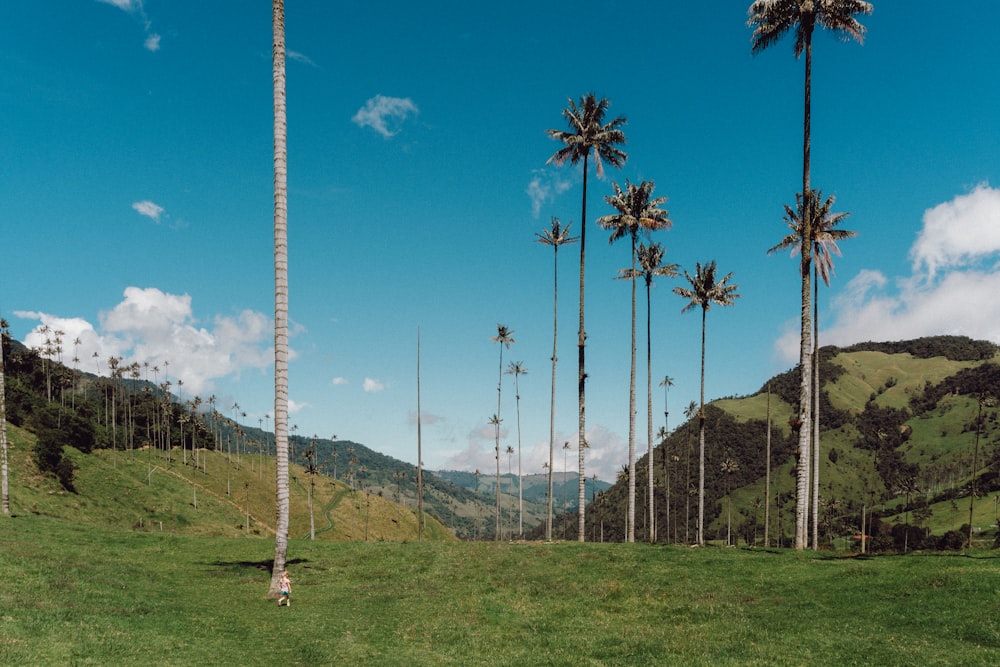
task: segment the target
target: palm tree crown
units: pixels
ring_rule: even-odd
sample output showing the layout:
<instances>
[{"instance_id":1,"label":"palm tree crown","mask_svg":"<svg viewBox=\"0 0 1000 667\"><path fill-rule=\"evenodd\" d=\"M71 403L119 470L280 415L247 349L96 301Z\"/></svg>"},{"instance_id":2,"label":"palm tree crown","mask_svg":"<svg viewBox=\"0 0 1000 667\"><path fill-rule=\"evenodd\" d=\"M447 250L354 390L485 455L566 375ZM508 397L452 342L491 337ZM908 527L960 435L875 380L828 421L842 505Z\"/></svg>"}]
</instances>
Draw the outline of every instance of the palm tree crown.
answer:
<instances>
[{"instance_id":1,"label":"palm tree crown","mask_svg":"<svg viewBox=\"0 0 1000 667\"><path fill-rule=\"evenodd\" d=\"M644 181L636 185L627 180L624 192L617 183L612 183L616 194L605 197L605 201L617 210L617 213L600 217L597 222L603 229L612 231L608 243L612 243L630 234L634 240L639 233L668 229L673 223L668 217L669 213L659 207L667 201L666 197L651 198L656 184L652 181Z\"/></svg>"},{"instance_id":2,"label":"palm tree crown","mask_svg":"<svg viewBox=\"0 0 1000 667\"><path fill-rule=\"evenodd\" d=\"M866 29L855 17L856 14L871 15L873 7L871 3L861 0L756 0L750 5L748 25L754 29L752 37L752 52L756 54L766 49L778 41L788 32L794 29L795 33L794 53L798 58L809 44L813 30L817 24L841 35L843 39L852 38L862 43Z\"/></svg>"},{"instance_id":3,"label":"palm tree crown","mask_svg":"<svg viewBox=\"0 0 1000 667\"><path fill-rule=\"evenodd\" d=\"M730 273L720 279L716 279L717 266L714 260L704 265L696 263L696 274L692 277L685 269L684 274L691 287L674 287L674 293L691 301L680 311L683 313L699 306L705 311L710 311L712 303L722 306L733 306L735 298L742 296L736 293L738 285L728 283L734 274Z\"/></svg>"},{"instance_id":4,"label":"palm tree crown","mask_svg":"<svg viewBox=\"0 0 1000 667\"><path fill-rule=\"evenodd\" d=\"M537 242L553 247L556 253L560 245L577 242L578 237L570 237L569 232L572 223L568 223L564 226L556 216L551 217L551 227L535 233Z\"/></svg>"},{"instance_id":5,"label":"palm tree crown","mask_svg":"<svg viewBox=\"0 0 1000 667\"><path fill-rule=\"evenodd\" d=\"M662 264L665 250L660 243L653 242L647 245L640 243L636 250L636 258L639 265L639 269L620 269L619 279L631 279L643 278L647 287L652 286L654 277L678 277L679 264ZM673 381L667 376L658 386L673 386Z\"/></svg>"},{"instance_id":6,"label":"palm tree crown","mask_svg":"<svg viewBox=\"0 0 1000 667\"><path fill-rule=\"evenodd\" d=\"M625 116L619 116L606 123L604 121L610 102L605 98L598 100L593 93L589 93L581 98L579 105L570 98L568 107L562 111L571 131L547 130L549 136L560 141L564 144L547 162L560 166L568 160L574 165L582 159L586 160L592 151L595 160L598 177L603 178L603 161L620 168L627 159L627 154L616 146L627 142L621 127L627 122Z\"/></svg>"},{"instance_id":7,"label":"palm tree crown","mask_svg":"<svg viewBox=\"0 0 1000 667\"><path fill-rule=\"evenodd\" d=\"M769 254L785 249L790 249L792 257L801 253L803 240L807 238L812 240L812 255L816 273L828 286L833 272L833 257L842 255L836 242L857 236L856 232L836 228L850 213L831 213L836 196L831 195L824 201L822 190L811 190L809 198L804 198L801 193L797 193L795 209L786 204L784 220L791 231L777 244L768 250ZM811 230L804 229L805 224L811 225ZM809 207L808 216L804 208L807 204Z\"/></svg>"}]
</instances>

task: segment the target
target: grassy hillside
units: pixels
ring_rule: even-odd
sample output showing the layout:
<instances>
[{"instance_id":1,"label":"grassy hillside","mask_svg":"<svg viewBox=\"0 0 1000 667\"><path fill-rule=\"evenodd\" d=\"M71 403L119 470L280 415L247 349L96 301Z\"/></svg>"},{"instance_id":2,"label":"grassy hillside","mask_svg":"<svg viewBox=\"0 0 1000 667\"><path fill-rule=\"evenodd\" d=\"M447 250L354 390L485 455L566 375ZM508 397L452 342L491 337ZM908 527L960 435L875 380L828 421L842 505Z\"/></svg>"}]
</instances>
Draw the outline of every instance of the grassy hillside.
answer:
<instances>
[{"instance_id":1,"label":"grassy hillside","mask_svg":"<svg viewBox=\"0 0 1000 667\"><path fill-rule=\"evenodd\" d=\"M871 558L833 558L789 551L566 543L331 542L291 540L288 565L294 582L291 608L279 608L265 597L273 548L267 540L128 531L39 516L0 517L0 578L11 584L0 587L0 665L339 665L707 665L994 665L1000 663L1000 621L996 616L995 559L983 551L960 558L929 554Z\"/></svg>"},{"instance_id":2,"label":"grassy hillside","mask_svg":"<svg viewBox=\"0 0 1000 667\"><path fill-rule=\"evenodd\" d=\"M938 337L906 342L861 344L848 349L822 348L821 370L820 532L826 544L860 532L862 510L887 547L914 543L899 537L901 524L908 523L915 531L942 536L949 531L968 531L968 501L974 477L977 493L972 533L990 544L996 531L994 496L1000 489L1000 421L995 403L985 402L979 423L980 397L1000 395L1000 368L996 345L957 337ZM785 544L792 537L798 438L791 425L797 411L798 371L794 369L770 380L754 396L721 398L706 405L706 537L723 542L763 542L765 508L770 510L769 544ZM647 526L646 457L638 462L637 539L646 539L654 527L658 540L692 541L697 509L698 417L678 426L655 450L656 526ZM588 539L617 541L623 539L627 480L622 479L608 491L598 494L588 513ZM765 495L766 449L769 431L771 442L771 497ZM574 517L566 517L556 530L573 530Z\"/></svg>"},{"instance_id":3,"label":"grassy hillside","mask_svg":"<svg viewBox=\"0 0 1000 667\"><path fill-rule=\"evenodd\" d=\"M35 436L15 426L9 426L11 508L14 515L41 514L98 526L189 535L273 537L274 516L274 458L257 454L230 457L227 453L204 450L197 451L197 469L191 453L173 449L168 461L163 451L146 448L127 451L97 450L87 455L69 448L69 456L77 467L73 493L62 488L51 476L41 475L29 454ZM315 532L317 540L415 540L417 536L416 513L368 491L353 490L346 484L318 474L312 481L301 466L291 465L290 538L310 537L309 498L312 494ZM432 517L426 517L424 538L428 540L455 540L453 534Z\"/></svg>"}]
</instances>

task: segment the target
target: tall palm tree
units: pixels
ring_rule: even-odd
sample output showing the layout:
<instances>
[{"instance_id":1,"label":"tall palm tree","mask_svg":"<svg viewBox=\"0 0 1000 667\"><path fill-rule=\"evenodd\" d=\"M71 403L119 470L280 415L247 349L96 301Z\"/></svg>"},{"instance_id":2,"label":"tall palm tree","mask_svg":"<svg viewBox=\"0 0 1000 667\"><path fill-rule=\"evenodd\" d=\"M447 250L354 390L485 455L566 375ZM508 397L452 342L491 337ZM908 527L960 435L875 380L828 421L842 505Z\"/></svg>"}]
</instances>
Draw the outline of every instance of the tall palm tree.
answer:
<instances>
[{"instance_id":1,"label":"tall palm tree","mask_svg":"<svg viewBox=\"0 0 1000 667\"><path fill-rule=\"evenodd\" d=\"M636 186L627 180L624 192L617 183L613 183L614 195L605 197L605 201L616 209L616 213L600 217L597 222L603 229L612 231L608 243L613 243L622 238L629 237L631 241L630 255L631 267L620 272L619 277L631 280L631 361L630 372L628 465L629 469L629 485L626 542L634 542L636 489L635 460L635 429L636 319L636 279L640 274L636 270L637 237L641 233L648 235L652 231L667 229L672 225L667 212L659 207L666 202L666 197L653 198L652 193L655 187L654 181L644 181Z\"/></svg>"},{"instance_id":2,"label":"tall palm tree","mask_svg":"<svg viewBox=\"0 0 1000 667\"><path fill-rule=\"evenodd\" d=\"M555 400L556 386L557 344L558 314L558 250L561 245L572 243L579 239L569 236L570 223L563 226L557 217L553 216L551 220L551 228L536 234L536 242L553 247L554 287L553 314L553 350L551 359L552 365L551 395L550 406L550 429L548 475L548 489L546 523L546 541L552 541L553 503L553 475Z\"/></svg>"},{"instance_id":3,"label":"tall palm tree","mask_svg":"<svg viewBox=\"0 0 1000 667\"><path fill-rule=\"evenodd\" d=\"M716 279L716 264L714 260L704 265L696 264L696 272L694 277L685 270L685 277L691 287L674 287L674 293L690 301L680 312L684 313L696 307L700 307L702 314L701 341L701 384L699 413L699 473L697 539L699 545L704 545L704 493L705 471L705 441L704 437L705 417L705 340L706 316L712 305L731 306L740 295L736 292L738 285L728 283L734 274L730 273L720 279Z\"/></svg>"},{"instance_id":4,"label":"tall palm tree","mask_svg":"<svg viewBox=\"0 0 1000 667\"><path fill-rule=\"evenodd\" d=\"M869 15L872 11L872 4L863 0L756 0L750 5L748 24L752 29L752 53L757 54L779 41L788 31L795 29L794 53L797 59L805 52L802 197L807 197L811 191L810 180L811 158L811 94L812 36L816 25L834 31L845 39L852 38L862 43L866 29L854 16L858 14ZM802 288L801 299L799 440L800 458L800 473L805 476L804 488L801 476L797 484L797 493L808 494L809 455L812 397L812 361L811 326L809 322L809 268L812 240L804 239L802 257ZM797 497L796 516L796 549L805 549L807 541L808 495ZM811 231L811 227L806 220L805 231Z\"/></svg>"},{"instance_id":5,"label":"tall palm tree","mask_svg":"<svg viewBox=\"0 0 1000 667\"><path fill-rule=\"evenodd\" d=\"M678 275L678 264L662 264L665 251L660 244L655 242L648 245L640 244L633 255L633 267L629 269L622 269L619 277L633 281L633 322L632 326L633 342L632 350L633 380L631 390L633 425L634 423L634 399L635 317L634 282L640 277L644 279L646 288L646 302L647 320L646 324L647 380L647 418L648 510L650 530L648 538L651 543L655 540L654 472L651 349L651 289L654 278L659 276L674 277ZM630 441L630 463L634 470L634 444ZM639 270L634 267L636 258L639 263ZM634 425L630 430L634 435Z\"/></svg>"},{"instance_id":6,"label":"tall palm tree","mask_svg":"<svg viewBox=\"0 0 1000 667\"><path fill-rule=\"evenodd\" d=\"M274 167L274 254L275 280L275 393L276 499L275 552L269 596L276 597L280 589L280 578L286 564L288 541L289 515L288 438L288 261L287 234L287 138L285 69L284 0L272 0L273 47Z\"/></svg>"},{"instance_id":7,"label":"tall palm tree","mask_svg":"<svg viewBox=\"0 0 1000 667\"><path fill-rule=\"evenodd\" d=\"M580 251L580 265L578 351L578 432L579 474L578 541L585 541L585 451L587 447L585 423L585 343L586 339L584 297L588 167L590 157L593 153L598 177L603 178L603 161L620 168L627 159L627 154L618 147L627 141L621 127L627 122L623 115L605 123L605 116L610 103L605 97L598 101L593 93L588 93L580 99L579 105L569 98L569 106L563 110L563 115L571 130L547 130L547 135L565 144L547 162L562 166L568 159L573 165L583 160L583 176Z\"/></svg>"},{"instance_id":8,"label":"tall palm tree","mask_svg":"<svg viewBox=\"0 0 1000 667\"><path fill-rule=\"evenodd\" d=\"M518 464L518 534L519 538L523 536L523 508L522 475L521 437L519 402L520 398L519 391L518 377L527 373L527 370L524 366L524 362L519 361L510 363L507 370L507 374L513 375L516 403L517 427L517 432L518 446L517 450Z\"/></svg>"},{"instance_id":9,"label":"tall palm tree","mask_svg":"<svg viewBox=\"0 0 1000 667\"><path fill-rule=\"evenodd\" d=\"M811 371L808 389L809 393L806 412L811 412L809 421L800 426L800 454L797 474L796 533L802 532L803 549L807 541L810 503L812 507L812 547L818 549L819 451L818 291L820 279L828 285L833 271L833 255L840 255L838 241L856 236L855 232L836 228L850 213L831 213L836 198L832 195L824 200L822 190L812 190L807 197L797 193L795 209L786 204L784 220L790 231L778 244L769 249L769 254L789 248L792 255L810 255L812 262L799 262L803 276L805 295L809 293L809 282L814 283L816 292L813 302L813 316L810 322L808 310L804 311L806 324L811 334L814 328ZM804 449L802 442L802 430L806 435ZM812 489L811 504L809 490L811 485ZM810 277L810 268L815 275Z\"/></svg>"},{"instance_id":10,"label":"tall palm tree","mask_svg":"<svg viewBox=\"0 0 1000 667\"><path fill-rule=\"evenodd\" d=\"M513 331L504 325L497 324L497 335L491 337L490 340L499 344L500 355L498 383L498 407L493 419L490 423L495 425L495 446L497 477L496 518L496 539L500 541L501 525L500 473L500 445L501 403L503 364L502 360L504 347L509 348L511 344L515 342Z\"/></svg>"}]
</instances>

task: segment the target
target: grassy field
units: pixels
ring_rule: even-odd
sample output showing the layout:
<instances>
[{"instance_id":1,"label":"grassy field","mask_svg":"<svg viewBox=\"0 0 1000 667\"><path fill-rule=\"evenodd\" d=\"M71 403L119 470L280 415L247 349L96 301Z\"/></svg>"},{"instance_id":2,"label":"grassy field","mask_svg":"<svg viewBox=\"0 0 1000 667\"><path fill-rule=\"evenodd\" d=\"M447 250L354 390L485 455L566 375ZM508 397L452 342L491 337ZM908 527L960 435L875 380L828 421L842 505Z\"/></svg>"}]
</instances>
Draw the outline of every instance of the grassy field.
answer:
<instances>
[{"instance_id":1,"label":"grassy field","mask_svg":"<svg viewBox=\"0 0 1000 667\"><path fill-rule=\"evenodd\" d=\"M265 596L273 541L263 538L195 536L88 526L55 517L0 517L0 609L0 664L9 665L471 665L994 665L1000 663L1000 558L989 550L962 555L915 554L867 559L785 551L666 547L641 544L390 542L328 542L293 540L288 554L294 585L293 606L279 608Z\"/></svg>"}]
</instances>

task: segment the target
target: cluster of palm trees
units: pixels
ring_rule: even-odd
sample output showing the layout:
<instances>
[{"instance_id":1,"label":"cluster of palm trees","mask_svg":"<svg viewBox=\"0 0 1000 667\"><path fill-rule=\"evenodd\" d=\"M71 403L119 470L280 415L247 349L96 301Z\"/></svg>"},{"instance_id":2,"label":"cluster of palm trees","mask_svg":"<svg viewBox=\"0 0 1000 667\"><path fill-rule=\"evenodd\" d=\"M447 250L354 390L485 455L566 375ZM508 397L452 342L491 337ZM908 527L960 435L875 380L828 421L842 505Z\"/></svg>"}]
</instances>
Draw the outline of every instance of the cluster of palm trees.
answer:
<instances>
[{"instance_id":1,"label":"cluster of palm trees","mask_svg":"<svg viewBox=\"0 0 1000 667\"><path fill-rule=\"evenodd\" d=\"M795 32L795 57L805 54L803 182L794 207L785 205L785 221L791 232L769 251L788 249L800 255L801 298L800 401L798 418L800 447L797 471L796 548L806 548L811 505L813 546L818 546L818 487L818 376L813 363L818 351L818 336L814 334L817 316L809 310L819 299L812 294L813 271L817 290L819 279L828 284L833 266L832 257L839 254L837 242L855 234L837 227L848 214L831 212L835 199L810 186L810 165L812 36L817 26L861 42L866 31L855 15L872 13L872 4L861 0L755 0L749 7L747 26L753 28L752 53L759 53L780 40L787 32ZM584 493L586 436L585 369L585 269L589 162L594 161L598 177L603 177L605 163L621 168L627 159L624 115L606 120L610 102L589 92L577 101L571 99L562 113L569 129L547 131L548 135L563 144L547 162L557 165L583 163L581 211L578 352L578 430L579 474L578 540L585 540L585 500ZM627 541L634 541L635 511L635 282L643 277L647 287L647 440L652 447L652 391L649 342L649 291L654 277L677 275L677 265L663 264L663 249L658 243L638 243L638 237L671 227L667 212L660 208L666 197L653 198L653 181L634 184L626 180L625 189L613 182L614 194L604 198L616 211L597 219L598 225L611 232L611 242L628 237L631 242L631 266L620 271L619 278L632 280L632 338L630 382ZM676 287L673 292L689 301L682 313L700 306L702 317L701 397L700 403L698 544L704 541L704 336L706 315L712 305L729 306L740 296L730 273L719 278L715 262L697 263L694 275L683 271L689 287ZM551 229L538 234L538 240L555 248L578 239L568 236L568 228L553 217ZM554 326L553 365L553 402L556 370L556 335ZM554 425L550 423L550 477L554 444ZM654 516L652 487L648 494L651 523ZM551 520L547 520L546 536L551 540Z\"/></svg>"}]
</instances>

